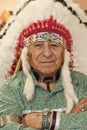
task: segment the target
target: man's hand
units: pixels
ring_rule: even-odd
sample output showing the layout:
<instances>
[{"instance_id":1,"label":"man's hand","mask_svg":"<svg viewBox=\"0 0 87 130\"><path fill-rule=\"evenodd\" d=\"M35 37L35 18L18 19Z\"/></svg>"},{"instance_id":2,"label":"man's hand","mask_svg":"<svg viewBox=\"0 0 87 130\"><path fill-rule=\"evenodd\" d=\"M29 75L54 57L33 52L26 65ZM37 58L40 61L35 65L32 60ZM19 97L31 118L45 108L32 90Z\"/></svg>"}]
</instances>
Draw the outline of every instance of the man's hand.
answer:
<instances>
[{"instance_id":1,"label":"man's hand","mask_svg":"<svg viewBox=\"0 0 87 130\"><path fill-rule=\"evenodd\" d=\"M30 113L26 115L22 118L22 124L28 127L39 129L42 128L42 113L40 112L34 112Z\"/></svg>"},{"instance_id":2,"label":"man's hand","mask_svg":"<svg viewBox=\"0 0 87 130\"><path fill-rule=\"evenodd\" d=\"M87 111L87 98L85 98L81 100L70 112L70 113L81 112Z\"/></svg>"}]
</instances>

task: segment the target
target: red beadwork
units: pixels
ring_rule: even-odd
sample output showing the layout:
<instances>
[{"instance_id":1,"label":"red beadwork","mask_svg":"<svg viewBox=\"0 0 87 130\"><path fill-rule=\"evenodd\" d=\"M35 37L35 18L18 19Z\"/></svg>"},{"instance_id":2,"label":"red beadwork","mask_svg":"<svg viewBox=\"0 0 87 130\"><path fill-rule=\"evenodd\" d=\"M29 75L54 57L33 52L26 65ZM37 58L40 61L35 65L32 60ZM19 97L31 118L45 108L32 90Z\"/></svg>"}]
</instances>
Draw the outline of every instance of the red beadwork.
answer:
<instances>
[{"instance_id":1,"label":"red beadwork","mask_svg":"<svg viewBox=\"0 0 87 130\"><path fill-rule=\"evenodd\" d=\"M15 64L17 64L18 60L19 59L14 59L13 62Z\"/></svg>"},{"instance_id":2,"label":"red beadwork","mask_svg":"<svg viewBox=\"0 0 87 130\"><path fill-rule=\"evenodd\" d=\"M13 55L16 57L19 58L21 54L17 53Z\"/></svg>"},{"instance_id":3,"label":"red beadwork","mask_svg":"<svg viewBox=\"0 0 87 130\"><path fill-rule=\"evenodd\" d=\"M54 18L53 20L53 16L50 16L50 18L45 20L39 21L36 22L38 23L34 23L30 25L25 29L22 31L20 35L18 41L19 39L19 44L22 44L23 47L24 43L24 41L23 41L25 36L26 37L27 37L33 34L41 32L53 32L60 35L61 36L66 40L67 44L67 50L70 51L71 51L72 39L72 38L68 29L65 28L64 25L63 25L59 23L57 23L57 22Z\"/></svg>"},{"instance_id":4,"label":"red beadwork","mask_svg":"<svg viewBox=\"0 0 87 130\"><path fill-rule=\"evenodd\" d=\"M22 49L20 46L16 46L15 49L19 51L23 50Z\"/></svg>"},{"instance_id":5,"label":"red beadwork","mask_svg":"<svg viewBox=\"0 0 87 130\"><path fill-rule=\"evenodd\" d=\"M9 75L13 75L14 73L14 71L12 70L8 72Z\"/></svg>"},{"instance_id":6,"label":"red beadwork","mask_svg":"<svg viewBox=\"0 0 87 130\"><path fill-rule=\"evenodd\" d=\"M22 33L24 37L28 37L29 35L29 30L28 29L24 29Z\"/></svg>"},{"instance_id":7,"label":"red beadwork","mask_svg":"<svg viewBox=\"0 0 87 130\"><path fill-rule=\"evenodd\" d=\"M16 65L13 64L11 68L13 69L11 70L15 70L16 66Z\"/></svg>"}]
</instances>

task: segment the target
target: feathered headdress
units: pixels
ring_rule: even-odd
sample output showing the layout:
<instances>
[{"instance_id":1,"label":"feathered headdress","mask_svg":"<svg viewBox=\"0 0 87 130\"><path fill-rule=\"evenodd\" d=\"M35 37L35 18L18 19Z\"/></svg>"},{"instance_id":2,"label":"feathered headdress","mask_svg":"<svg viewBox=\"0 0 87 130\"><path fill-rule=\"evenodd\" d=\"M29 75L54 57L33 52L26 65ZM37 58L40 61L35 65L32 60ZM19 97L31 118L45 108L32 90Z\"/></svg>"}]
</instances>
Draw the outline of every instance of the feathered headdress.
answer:
<instances>
[{"instance_id":1,"label":"feathered headdress","mask_svg":"<svg viewBox=\"0 0 87 130\"><path fill-rule=\"evenodd\" d=\"M27 59L27 48L25 44L25 40L26 40L30 43L31 42L33 42L31 36L37 33L48 32L52 32L55 34L59 35L60 39L62 38L62 44L64 39L66 42L66 48L67 48L65 52L64 64L62 70L63 84L67 101L67 108L66 112L69 112L73 106L73 104L78 102L78 100L73 89L72 81L70 75L69 69L68 67L69 63L71 63L70 65L74 70L82 72L86 74L87 74L86 66L87 58L87 53L86 49L87 45L87 37L86 39L87 31L87 17L84 12L80 9L78 5L74 3L70 0L60 1L62 0L47 0L46 2L43 0L26 0L25 2L21 1L19 5L14 12L13 16L11 17L4 28L0 33L1 40L0 41L0 76L1 74L0 81L2 81L6 76L8 72L8 75L11 75L22 69L24 69L23 70L27 77L26 83L24 89L24 93L27 99L30 101L34 93L34 86L32 78L28 71L30 67L28 62ZM37 37L33 36L34 40ZM22 67L21 64L21 60L22 62Z\"/></svg>"}]
</instances>

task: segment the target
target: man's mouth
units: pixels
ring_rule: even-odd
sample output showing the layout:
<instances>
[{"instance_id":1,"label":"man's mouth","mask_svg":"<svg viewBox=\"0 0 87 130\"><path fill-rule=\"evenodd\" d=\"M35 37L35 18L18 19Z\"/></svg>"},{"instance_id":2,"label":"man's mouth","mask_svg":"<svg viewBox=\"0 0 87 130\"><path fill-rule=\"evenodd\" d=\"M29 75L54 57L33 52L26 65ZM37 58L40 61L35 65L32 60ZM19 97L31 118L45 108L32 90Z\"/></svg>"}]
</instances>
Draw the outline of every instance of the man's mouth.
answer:
<instances>
[{"instance_id":1,"label":"man's mouth","mask_svg":"<svg viewBox=\"0 0 87 130\"><path fill-rule=\"evenodd\" d=\"M39 63L51 63L55 61L51 60L49 61L42 61Z\"/></svg>"}]
</instances>

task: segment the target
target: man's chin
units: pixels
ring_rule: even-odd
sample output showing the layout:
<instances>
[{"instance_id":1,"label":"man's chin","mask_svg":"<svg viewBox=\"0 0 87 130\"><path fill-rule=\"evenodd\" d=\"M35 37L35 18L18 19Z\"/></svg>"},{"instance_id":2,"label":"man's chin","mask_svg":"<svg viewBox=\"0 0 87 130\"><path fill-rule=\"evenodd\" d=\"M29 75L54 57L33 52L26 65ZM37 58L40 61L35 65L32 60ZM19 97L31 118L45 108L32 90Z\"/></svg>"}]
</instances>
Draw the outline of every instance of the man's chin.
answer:
<instances>
[{"instance_id":1,"label":"man's chin","mask_svg":"<svg viewBox=\"0 0 87 130\"><path fill-rule=\"evenodd\" d=\"M55 72L49 72L45 71L47 72L42 72L41 75L42 76L46 77L53 76L57 73Z\"/></svg>"},{"instance_id":2,"label":"man's chin","mask_svg":"<svg viewBox=\"0 0 87 130\"><path fill-rule=\"evenodd\" d=\"M45 77L50 76L54 76L56 73L58 69L56 68L53 69L53 67L49 67L43 68L44 67L39 67L40 69L37 68L36 70L34 69L40 76L44 76Z\"/></svg>"}]
</instances>

